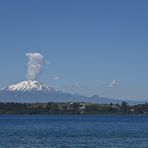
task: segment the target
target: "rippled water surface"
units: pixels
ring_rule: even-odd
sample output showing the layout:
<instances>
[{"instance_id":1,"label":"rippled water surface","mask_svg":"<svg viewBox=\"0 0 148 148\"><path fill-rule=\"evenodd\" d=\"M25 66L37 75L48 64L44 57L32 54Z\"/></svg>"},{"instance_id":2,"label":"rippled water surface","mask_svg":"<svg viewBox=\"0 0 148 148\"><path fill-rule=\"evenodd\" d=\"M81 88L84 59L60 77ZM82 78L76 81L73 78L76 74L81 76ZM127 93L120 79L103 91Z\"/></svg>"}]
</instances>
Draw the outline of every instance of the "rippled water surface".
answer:
<instances>
[{"instance_id":1,"label":"rippled water surface","mask_svg":"<svg viewBox=\"0 0 148 148\"><path fill-rule=\"evenodd\" d=\"M109 115L108 116L102 115L98 116L80 115L50 115L52 116L44 115L0 115L0 148L60 148L123 148L148 148L148 116L124 116L113 115L115 116Z\"/></svg>"}]
</instances>

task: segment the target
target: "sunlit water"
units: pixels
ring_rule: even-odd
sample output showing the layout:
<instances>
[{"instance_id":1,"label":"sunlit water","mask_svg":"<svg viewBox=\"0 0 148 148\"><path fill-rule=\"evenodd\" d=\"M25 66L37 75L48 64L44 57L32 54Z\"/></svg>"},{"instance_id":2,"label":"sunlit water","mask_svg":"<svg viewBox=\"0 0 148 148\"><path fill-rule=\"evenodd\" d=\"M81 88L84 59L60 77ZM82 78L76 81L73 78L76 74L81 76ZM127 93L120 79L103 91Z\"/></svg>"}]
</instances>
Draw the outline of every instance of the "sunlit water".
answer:
<instances>
[{"instance_id":1,"label":"sunlit water","mask_svg":"<svg viewBox=\"0 0 148 148\"><path fill-rule=\"evenodd\" d=\"M148 148L148 116L116 116L118 115L112 116L106 116L102 115L98 116L78 115L50 115L52 116L44 115L0 115L0 148L60 148L123 148Z\"/></svg>"}]
</instances>

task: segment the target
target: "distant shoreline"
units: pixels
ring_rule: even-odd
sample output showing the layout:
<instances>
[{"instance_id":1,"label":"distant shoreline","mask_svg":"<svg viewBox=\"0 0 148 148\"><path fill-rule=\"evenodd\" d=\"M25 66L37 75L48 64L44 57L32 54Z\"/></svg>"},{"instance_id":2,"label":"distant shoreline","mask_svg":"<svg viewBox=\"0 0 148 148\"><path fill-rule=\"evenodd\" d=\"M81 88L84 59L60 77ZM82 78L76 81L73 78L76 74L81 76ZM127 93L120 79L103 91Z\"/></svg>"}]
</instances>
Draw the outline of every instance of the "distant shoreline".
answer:
<instances>
[{"instance_id":1,"label":"distant shoreline","mask_svg":"<svg viewBox=\"0 0 148 148\"><path fill-rule=\"evenodd\" d=\"M18 114L23 115L32 115L30 114L37 115L35 114L42 115L148 115L148 103L135 105L130 105L126 102L124 101L120 104L111 104L113 103L107 104L101 104L82 102L58 102L38 103L16 103L10 102L4 103L0 102L0 115L14 115Z\"/></svg>"}]
</instances>

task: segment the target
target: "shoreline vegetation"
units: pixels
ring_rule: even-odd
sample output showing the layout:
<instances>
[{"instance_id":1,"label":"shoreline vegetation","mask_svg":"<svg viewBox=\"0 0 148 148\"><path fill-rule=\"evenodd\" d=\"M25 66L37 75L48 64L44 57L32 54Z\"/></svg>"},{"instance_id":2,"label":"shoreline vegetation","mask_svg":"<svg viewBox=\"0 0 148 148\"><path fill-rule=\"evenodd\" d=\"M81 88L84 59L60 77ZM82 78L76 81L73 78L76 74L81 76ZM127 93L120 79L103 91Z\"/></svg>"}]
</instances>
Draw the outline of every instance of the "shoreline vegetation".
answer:
<instances>
[{"instance_id":1,"label":"shoreline vegetation","mask_svg":"<svg viewBox=\"0 0 148 148\"><path fill-rule=\"evenodd\" d=\"M72 114L77 114L77 115L81 114L88 115L86 114L94 115L92 114L99 115L113 115L133 115L148 115L148 104L146 103L144 104L130 105L126 102L124 101L120 104L111 104L113 103L107 104L88 103L84 102L57 102L39 103L18 103L8 102L4 103L0 102L0 112L1 116L3 114L38 114L53 115Z\"/></svg>"}]
</instances>

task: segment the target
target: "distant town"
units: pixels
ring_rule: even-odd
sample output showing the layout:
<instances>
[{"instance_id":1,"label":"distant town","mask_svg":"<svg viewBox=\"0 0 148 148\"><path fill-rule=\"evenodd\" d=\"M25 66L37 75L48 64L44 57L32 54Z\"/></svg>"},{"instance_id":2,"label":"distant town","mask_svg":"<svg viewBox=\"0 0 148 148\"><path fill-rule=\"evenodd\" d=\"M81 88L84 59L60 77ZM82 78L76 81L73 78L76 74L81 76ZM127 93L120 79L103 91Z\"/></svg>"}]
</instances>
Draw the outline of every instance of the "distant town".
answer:
<instances>
[{"instance_id":1,"label":"distant town","mask_svg":"<svg viewBox=\"0 0 148 148\"><path fill-rule=\"evenodd\" d=\"M94 103L78 102L60 102L62 103L57 102L39 103L15 103L11 102L3 103L1 101L0 106L0 114L48 114L46 115L55 114L138 114L136 115L144 114L148 115L148 103L135 105L130 105L126 102L124 101L120 104L111 104L113 103L107 104L98 104Z\"/></svg>"}]
</instances>

